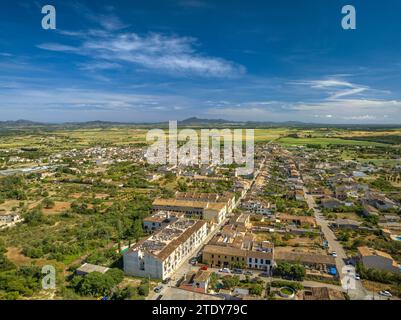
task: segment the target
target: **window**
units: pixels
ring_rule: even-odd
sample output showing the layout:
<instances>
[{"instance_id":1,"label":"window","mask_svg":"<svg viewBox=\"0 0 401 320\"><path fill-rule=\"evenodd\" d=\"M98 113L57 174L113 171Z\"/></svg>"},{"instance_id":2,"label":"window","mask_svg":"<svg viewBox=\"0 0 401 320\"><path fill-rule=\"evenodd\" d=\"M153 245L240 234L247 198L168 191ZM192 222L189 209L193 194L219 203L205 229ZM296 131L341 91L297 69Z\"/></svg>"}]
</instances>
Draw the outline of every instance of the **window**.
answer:
<instances>
[{"instance_id":1,"label":"window","mask_svg":"<svg viewBox=\"0 0 401 320\"><path fill-rule=\"evenodd\" d=\"M258 258L255 258L255 263L258 263Z\"/></svg>"},{"instance_id":2,"label":"window","mask_svg":"<svg viewBox=\"0 0 401 320\"><path fill-rule=\"evenodd\" d=\"M249 262L251 263L252 262L252 258L249 258Z\"/></svg>"}]
</instances>

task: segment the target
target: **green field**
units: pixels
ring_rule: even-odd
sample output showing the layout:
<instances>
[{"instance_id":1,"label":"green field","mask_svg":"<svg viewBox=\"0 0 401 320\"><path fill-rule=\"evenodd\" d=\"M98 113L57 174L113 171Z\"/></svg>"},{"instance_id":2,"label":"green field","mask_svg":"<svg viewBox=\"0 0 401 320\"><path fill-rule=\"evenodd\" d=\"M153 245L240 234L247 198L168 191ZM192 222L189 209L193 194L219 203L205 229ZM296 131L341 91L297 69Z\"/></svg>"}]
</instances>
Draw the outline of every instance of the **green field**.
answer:
<instances>
[{"instance_id":1,"label":"green field","mask_svg":"<svg viewBox=\"0 0 401 320\"><path fill-rule=\"evenodd\" d=\"M299 146L304 145L322 145L320 146L337 145L370 146L388 146L387 144L379 143L375 142L367 141L347 140L339 138L299 138L285 137L277 140L277 142L287 146L295 145Z\"/></svg>"}]
</instances>

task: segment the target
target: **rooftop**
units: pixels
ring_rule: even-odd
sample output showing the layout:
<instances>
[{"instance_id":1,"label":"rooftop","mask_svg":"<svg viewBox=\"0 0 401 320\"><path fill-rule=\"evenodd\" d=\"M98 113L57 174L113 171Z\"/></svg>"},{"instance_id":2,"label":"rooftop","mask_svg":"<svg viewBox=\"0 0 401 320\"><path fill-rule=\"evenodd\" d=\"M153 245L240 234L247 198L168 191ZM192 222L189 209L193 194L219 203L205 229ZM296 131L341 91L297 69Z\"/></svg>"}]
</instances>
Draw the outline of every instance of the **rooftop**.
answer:
<instances>
[{"instance_id":1,"label":"rooftop","mask_svg":"<svg viewBox=\"0 0 401 320\"><path fill-rule=\"evenodd\" d=\"M335 258L331 256L327 255L320 254L314 253L310 253L290 252L276 251L275 254L275 260L280 261L280 260L287 261L292 261L297 262L297 261L305 263L320 264L335 265Z\"/></svg>"},{"instance_id":2,"label":"rooftop","mask_svg":"<svg viewBox=\"0 0 401 320\"><path fill-rule=\"evenodd\" d=\"M152 235L146 239L139 242L129 250L130 252L142 250L151 254L157 257L162 260L166 258L180 245L186 241L193 233L197 231L204 226L208 222L204 221L185 219L179 219L158 232Z\"/></svg>"}]
</instances>

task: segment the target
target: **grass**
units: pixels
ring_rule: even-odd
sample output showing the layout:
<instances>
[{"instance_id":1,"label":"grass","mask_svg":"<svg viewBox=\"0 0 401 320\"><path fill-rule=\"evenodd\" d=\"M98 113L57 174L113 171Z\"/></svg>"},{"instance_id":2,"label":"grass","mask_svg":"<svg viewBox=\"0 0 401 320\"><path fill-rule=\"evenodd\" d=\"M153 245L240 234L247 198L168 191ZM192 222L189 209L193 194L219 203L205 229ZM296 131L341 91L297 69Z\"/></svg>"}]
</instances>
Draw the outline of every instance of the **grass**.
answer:
<instances>
[{"instance_id":1,"label":"grass","mask_svg":"<svg viewBox=\"0 0 401 320\"><path fill-rule=\"evenodd\" d=\"M287 146L294 145L300 146L305 145L319 145L323 146L334 145L342 145L365 146L387 146L386 144L368 141L347 140L339 138L299 138L285 137L277 140L277 142Z\"/></svg>"}]
</instances>

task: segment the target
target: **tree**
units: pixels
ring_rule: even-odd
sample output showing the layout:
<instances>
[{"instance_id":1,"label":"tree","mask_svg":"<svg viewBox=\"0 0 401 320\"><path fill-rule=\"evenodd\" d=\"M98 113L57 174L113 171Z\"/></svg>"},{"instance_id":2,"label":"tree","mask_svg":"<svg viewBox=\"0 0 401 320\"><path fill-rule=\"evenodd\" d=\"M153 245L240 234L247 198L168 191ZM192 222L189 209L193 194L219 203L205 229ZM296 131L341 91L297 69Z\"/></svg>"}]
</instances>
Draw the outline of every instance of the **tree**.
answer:
<instances>
[{"instance_id":1,"label":"tree","mask_svg":"<svg viewBox=\"0 0 401 320\"><path fill-rule=\"evenodd\" d=\"M258 284L253 284L255 285L251 286L249 290L250 294L257 295L261 295L263 291L263 289L262 285Z\"/></svg>"},{"instance_id":2,"label":"tree","mask_svg":"<svg viewBox=\"0 0 401 320\"><path fill-rule=\"evenodd\" d=\"M281 276L279 277L287 278L299 281L303 281L304 278L306 274L306 270L305 269L302 265L298 264L292 264L284 262L280 263L278 263L276 268L274 270L274 275Z\"/></svg>"},{"instance_id":3,"label":"tree","mask_svg":"<svg viewBox=\"0 0 401 320\"><path fill-rule=\"evenodd\" d=\"M48 198L45 198L44 200L43 198L42 205L45 207L43 208L50 209L54 208L55 204L55 203L52 199Z\"/></svg>"},{"instance_id":4,"label":"tree","mask_svg":"<svg viewBox=\"0 0 401 320\"><path fill-rule=\"evenodd\" d=\"M138 294L142 296L148 296L149 294L150 288L149 290L149 285L148 281L142 281L140 285L137 290L138 290Z\"/></svg>"},{"instance_id":5,"label":"tree","mask_svg":"<svg viewBox=\"0 0 401 320\"><path fill-rule=\"evenodd\" d=\"M143 234L142 221L140 219L136 219L133 224L132 229L132 235L137 242L141 237Z\"/></svg>"},{"instance_id":6,"label":"tree","mask_svg":"<svg viewBox=\"0 0 401 320\"><path fill-rule=\"evenodd\" d=\"M124 276L122 271L118 269L111 269L104 274L97 272L93 272L83 277L79 276L74 277L71 282L71 286L74 287L75 291L82 295L91 296L103 296L111 294L112 290L116 285L122 281Z\"/></svg>"},{"instance_id":7,"label":"tree","mask_svg":"<svg viewBox=\"0 0 401 320\"><path fill-rule=\"evenodd\" d=\"M225 276L222 280L222 281L224 288L230 289L239 285L240 281L240 280L239 276Z\"/></svg>"}]
</instances>

